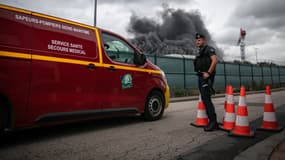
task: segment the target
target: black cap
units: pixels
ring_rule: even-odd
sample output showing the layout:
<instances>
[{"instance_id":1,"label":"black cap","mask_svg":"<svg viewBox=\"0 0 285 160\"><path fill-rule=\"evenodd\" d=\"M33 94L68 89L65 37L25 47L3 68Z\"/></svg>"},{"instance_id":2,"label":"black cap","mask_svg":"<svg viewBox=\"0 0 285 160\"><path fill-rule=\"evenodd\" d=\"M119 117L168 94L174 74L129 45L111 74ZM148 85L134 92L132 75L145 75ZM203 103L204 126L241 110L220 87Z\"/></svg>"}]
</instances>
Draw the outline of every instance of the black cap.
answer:
<instances>
[{"instance_id":1,"label":"black cap","mask_svg":"<svg viewBox=\"0 0 285 160\"><path fill-rule=\"evenodd\" d=\"M205 36L203 34L197 33L196 32L196 37L195 35L196 39L203 38L204 40Z\"/></svg>"}]
</instances>

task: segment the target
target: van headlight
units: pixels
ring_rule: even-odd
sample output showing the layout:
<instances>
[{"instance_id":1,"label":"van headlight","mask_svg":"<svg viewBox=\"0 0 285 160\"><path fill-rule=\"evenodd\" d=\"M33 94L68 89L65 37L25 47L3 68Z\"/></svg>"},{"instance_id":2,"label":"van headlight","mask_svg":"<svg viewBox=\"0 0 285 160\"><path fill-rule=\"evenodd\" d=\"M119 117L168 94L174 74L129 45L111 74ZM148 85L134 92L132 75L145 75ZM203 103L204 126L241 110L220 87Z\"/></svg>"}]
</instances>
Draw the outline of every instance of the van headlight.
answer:
<instances>
[{"instance_id":1,"label":"van headlight","mask_svg":"<svg viewBox=\"0 0 285 160\"><path fill-rule=\"evenodd\" d=\"M166 83L167 84L168 84L166 76L164 71L161 70L161 74L163 78L163 79Z\"/></svg>"}]
</instances>

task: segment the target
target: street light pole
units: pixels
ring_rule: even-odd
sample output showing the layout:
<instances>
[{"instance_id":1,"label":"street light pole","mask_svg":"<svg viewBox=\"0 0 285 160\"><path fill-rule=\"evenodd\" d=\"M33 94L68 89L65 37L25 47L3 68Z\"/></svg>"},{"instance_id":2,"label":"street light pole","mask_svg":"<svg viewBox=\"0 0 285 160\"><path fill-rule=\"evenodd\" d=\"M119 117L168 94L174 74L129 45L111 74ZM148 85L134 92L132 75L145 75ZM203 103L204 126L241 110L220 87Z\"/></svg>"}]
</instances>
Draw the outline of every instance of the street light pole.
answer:
<instances>
[{"instance_id":1,"label":"street light pole","mask_svg":"<svg viewBox=\"0 0 285 160\"><path fill-rule=\"evenodd\" d=\"M97 0L94 0L94 27L96 27L97 15Z\"/></svg>"}]
</instances>

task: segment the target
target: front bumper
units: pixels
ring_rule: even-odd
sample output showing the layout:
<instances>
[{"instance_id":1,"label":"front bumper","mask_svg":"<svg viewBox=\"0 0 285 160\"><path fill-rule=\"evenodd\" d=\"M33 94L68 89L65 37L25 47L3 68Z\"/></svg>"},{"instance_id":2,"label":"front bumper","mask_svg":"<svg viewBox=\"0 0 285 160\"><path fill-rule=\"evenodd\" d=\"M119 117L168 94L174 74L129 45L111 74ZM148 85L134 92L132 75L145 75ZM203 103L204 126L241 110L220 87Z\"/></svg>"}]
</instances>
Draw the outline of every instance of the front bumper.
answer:
<instances>
[{"instance_id":1,"label":"front bumper","mask_svg":"<svg viewBox=\"0 0 285 160\"><path fill-rule=\"evenodd\" d=\"M165 100L165 109L168 108L170 97L170 89L168 85L166 85L166 89L164 94Z\"/></svg>"}]
</instances>

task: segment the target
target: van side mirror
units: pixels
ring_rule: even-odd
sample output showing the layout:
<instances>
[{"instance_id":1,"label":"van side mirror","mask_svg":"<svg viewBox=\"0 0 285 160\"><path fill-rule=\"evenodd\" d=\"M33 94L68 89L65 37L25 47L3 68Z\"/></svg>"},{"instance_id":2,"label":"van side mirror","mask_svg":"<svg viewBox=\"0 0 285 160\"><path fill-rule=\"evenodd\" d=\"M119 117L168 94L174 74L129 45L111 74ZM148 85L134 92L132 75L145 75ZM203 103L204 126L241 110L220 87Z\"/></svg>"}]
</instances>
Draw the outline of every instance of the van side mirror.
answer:
<instances>
[{"instance_id":1,"label":"van side mirror","mask_svg":"<svg viewBox=\"0 0 285 160\"><path fill-rule=\"evenodd\" d=\"M144 65L146 62L146 56L144 54L136 53L135 54L134 63L137 65Z\"/></svg>"}]
</instances>

